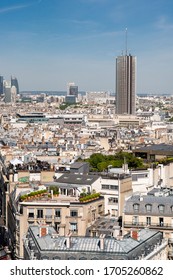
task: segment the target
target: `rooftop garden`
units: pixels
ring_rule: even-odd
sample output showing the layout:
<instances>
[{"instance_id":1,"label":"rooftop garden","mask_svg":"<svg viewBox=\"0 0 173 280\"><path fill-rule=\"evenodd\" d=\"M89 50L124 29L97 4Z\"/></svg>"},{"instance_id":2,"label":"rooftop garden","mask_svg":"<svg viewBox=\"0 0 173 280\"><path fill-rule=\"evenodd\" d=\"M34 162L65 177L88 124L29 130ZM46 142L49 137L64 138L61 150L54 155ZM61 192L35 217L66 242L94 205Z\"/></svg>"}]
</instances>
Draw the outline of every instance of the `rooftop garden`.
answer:
<instances>
[{"instance_id":1,"label":"rooftop garden","mask_svg":"<svg viewBox=\"0 0 173 280\"><path fill-rule=\"evenodd\" d=\"M40 190L31 192L27 194L21 195L19 200L22 201L23 201L34 198L40 197L46 194L47 194L48 197L51 197L51 191L53 191L53 195L59 195L59 189L56 187L52 186L48 189L50 190L46 189Z\"/></svg>"},{"instance_id":2,"label":"rooftop garden","mask_svg":"<svg viewBox=\"0 0 173 280\"><path fill-rule=\"evenodd\" d=\"M86 202L92 200L98 199L100 197L100 193L96 193L94 189L92 193L86 193L86 191L84 188L83 190L80 194L79 201L82 202Z\"/></svg>"},{"instance_id":3,"label":"rooftop garden","mask_svg":"<svg viewBox=\"0 0 173 280\"><path fill-rule=\"evenodd\" d=\"M20 197L20 201L24 201L30 198L37 197L38 197L46 193L47 193L47 189L43 189L45 190L40 190L31 192L27 194L21 195Z\"/></svg>"}]
</instances>

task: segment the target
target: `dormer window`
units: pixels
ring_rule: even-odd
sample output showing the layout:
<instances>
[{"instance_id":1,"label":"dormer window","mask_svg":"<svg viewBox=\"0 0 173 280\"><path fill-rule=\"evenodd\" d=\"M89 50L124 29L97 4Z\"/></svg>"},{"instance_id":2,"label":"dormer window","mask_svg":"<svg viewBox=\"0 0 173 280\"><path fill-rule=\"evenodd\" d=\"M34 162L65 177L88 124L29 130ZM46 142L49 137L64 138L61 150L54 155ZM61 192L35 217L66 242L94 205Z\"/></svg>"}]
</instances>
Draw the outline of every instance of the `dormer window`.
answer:
<instances>
[{"instance_id":1,"label":"dormer window","mask_svg":"<svg viewBox=\"0 0 173 280\"><path fill-rule=\"evenodd\" d=\"M165 206L161 204L158 206L158 208L160 213L164 213Z\"/></svg>"},{"instance_id":2,"label":"dormer window","mask_svg":"<svg viewBox=\"0 0 173 280\"><path fill-rule=\"evenodd\" d=\"M133 206L133 208L134 212L138 212L139 210L139 204L135 203Z\"/></svg>"},{"instance_id":3,"label":"dormer window","mask_svg":"<svg viewBox=\"0 0 173 280\"><path fill-rule=\"evenodd\" d=\"M146 212L151 212L152 210L152 205L150 204L146 204L145 208L146 206Z\"/></svg>"}]
</instances>

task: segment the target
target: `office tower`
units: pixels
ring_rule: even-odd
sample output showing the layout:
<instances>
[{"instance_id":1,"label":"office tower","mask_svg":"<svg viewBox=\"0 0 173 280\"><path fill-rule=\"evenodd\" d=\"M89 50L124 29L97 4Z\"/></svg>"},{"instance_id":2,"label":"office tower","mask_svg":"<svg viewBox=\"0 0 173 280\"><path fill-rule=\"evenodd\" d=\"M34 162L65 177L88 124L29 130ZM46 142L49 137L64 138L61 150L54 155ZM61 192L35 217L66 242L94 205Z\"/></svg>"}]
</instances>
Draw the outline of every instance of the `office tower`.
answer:
<instances>
[{"instance_id":1,"label":"office tower","mask_svg":"<svg viewBox=\"0 0 173 280\"><path fill-rule=\"evenodd\" d=\"M17 90L15 86L12 86L11 89L11 103L16 103L16 100Z\"/></svg>"},{"instance_id":2,"label":"office tower","mask_svg":"<svg viewBox=\"0 0 173 280\"><path fill-rule=\"evenodd\" d=\"M5 80L4 87L4 102L7 103L11 103L12 101L11 86L10 82L6 81Z\"/></svg>"},{"instance_id":3,"label":"office tower","mask_svg":"<svg viewBox=\"0 0 173 280\"><path fill-rule=\"evenodd\" d=\"M68 83L67 86L67 95L72 95L78 97L78 86L75 85L75 83Z\"/></svg>"},{"instance_id":4,"label":"office tower","mask_svg":"<svg viewBox=\"0 0 173 280\"><path fill-rule=\"evenodd\" d=\"M18 96L19 93L19 86L18 81L16 77L11 76L11 87L14 86L16 87L16 92Z\"/></svg>"},{"instance_id":5,"label":"office tower","mask_svg":"<svg viewBox=\"0 0 173 280\"><path fill-rule=\"evenodd\" d=\"M75 86L70 86L69 91L69 95L72 95L78 97L78 86L77 86L73 85Z\"/></svg>"},{"instance_id":6,"label":"office tower","mask_svg":"<svg viewBox=\"0 0 173 280\"><path fill-rule=\"evenodd\" d=\"M0 94L1 96L4 92L3 87L3 76L0 76Z\"/></svg>"},{"instance_id":7,"label":"office tower","mask_svg":"<svg viewBox=\"0 0 173 280\"><path fill-rule=\"evenodd\" d=\"M126 51L126 55L118 56L116 59L116 113L119 114L130 114L134 115L135 113L136 101L136 57L131 55L127 55Z\"/></svg>"}]
</instances>

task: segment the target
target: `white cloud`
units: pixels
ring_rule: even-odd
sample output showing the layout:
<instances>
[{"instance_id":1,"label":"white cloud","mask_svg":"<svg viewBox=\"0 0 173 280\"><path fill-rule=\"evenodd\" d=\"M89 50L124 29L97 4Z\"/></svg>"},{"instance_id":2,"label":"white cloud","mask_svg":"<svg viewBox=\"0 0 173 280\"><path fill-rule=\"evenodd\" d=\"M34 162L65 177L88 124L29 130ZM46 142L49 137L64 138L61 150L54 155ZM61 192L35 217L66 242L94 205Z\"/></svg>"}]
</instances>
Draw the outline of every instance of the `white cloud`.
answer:
<instances>
[{"instance_id":1,"label":"white cloud","mask_svg":"<svg viewBox=\"0 0 173 280\"><path fill-rule=\"evenodd\" d=\"M37 2L33 1L35 2L25 3L27 4L22 4L10 6L8 6L0 8L0 14L6 13L17 10L23 9L35 4L39 4L44 0L38 0Z\"/></svg>"},{"instance_id":2,"label":"white cloud","mask_svg":"<svg viewBox=\"0 0 173 280\"><path fill-rule=\"evenodd\" d=\"M22 9L28 7L28 4L25 4L21 5L9 6L2 8L0 8L0 12L1 14L4 13L10 12L16 10Z\"/></svg>"}]
</instances>

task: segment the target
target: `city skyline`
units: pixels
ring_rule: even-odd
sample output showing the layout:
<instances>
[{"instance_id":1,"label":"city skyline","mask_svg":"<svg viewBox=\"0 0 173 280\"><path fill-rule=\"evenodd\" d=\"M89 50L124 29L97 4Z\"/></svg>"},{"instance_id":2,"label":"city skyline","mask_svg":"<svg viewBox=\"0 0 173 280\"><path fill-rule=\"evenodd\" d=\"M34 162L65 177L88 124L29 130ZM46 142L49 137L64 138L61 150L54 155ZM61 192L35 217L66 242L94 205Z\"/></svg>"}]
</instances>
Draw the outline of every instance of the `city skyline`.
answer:
<instances>
[{"instance_id":1,"label":"city skyline","mask_svg":"<svg viewBox=\"0 0 173 280\"><path fill-rule=\"evenodd\" d=\"M16 76L19 82L21 91L26 90L66 90L66 86L68 82L73 82L79 87L79 91L98 91L107 90L115 92L115 67L116 57L120 55L125 49L125 31L127 27L127 47L129 52L136 56L138 60L137 75L137 93L166 94L173 94L172 76L173 54L172 34L173 28L172 12L173 4L171 0L167 0L165 5L165 0L143 1L131 0L127 1L107 0L66 0L62 1L50 0L34 0L30 1L22 0L9 0L0 4L0 21L2 28L0 32L3 43L0 48L0 73L6 80L11 75Z\"/></svg>"}]
</instances>

